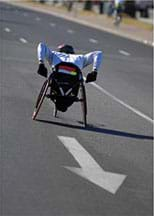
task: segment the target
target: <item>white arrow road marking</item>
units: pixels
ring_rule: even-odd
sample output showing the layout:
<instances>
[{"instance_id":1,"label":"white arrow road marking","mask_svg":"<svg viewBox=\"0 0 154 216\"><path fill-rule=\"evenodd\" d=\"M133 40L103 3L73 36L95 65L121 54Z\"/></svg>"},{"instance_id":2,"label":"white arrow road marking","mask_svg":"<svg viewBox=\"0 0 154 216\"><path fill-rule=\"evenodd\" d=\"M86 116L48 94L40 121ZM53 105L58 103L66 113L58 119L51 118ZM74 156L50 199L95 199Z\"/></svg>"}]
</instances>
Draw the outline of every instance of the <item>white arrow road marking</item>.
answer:
<instances>
[{"instance_id":1,"label":"white arrow road marking","mask_svg":"<svg viewBox=\"0 0 154 216\"><path fill-rule=\"evenodd\" d=\"M74 157L79 164L80 164L81 168L72 167L66 166L64 167L76 174L86 179L100 187L103 188L113 194L115 194L118 189L126 178L126 175L118 174L104 171L99 165L85 149L80 145L76 139L72 137L58 136L59 139L64 145L68 150Z\"/></svg>"}]
</instances>

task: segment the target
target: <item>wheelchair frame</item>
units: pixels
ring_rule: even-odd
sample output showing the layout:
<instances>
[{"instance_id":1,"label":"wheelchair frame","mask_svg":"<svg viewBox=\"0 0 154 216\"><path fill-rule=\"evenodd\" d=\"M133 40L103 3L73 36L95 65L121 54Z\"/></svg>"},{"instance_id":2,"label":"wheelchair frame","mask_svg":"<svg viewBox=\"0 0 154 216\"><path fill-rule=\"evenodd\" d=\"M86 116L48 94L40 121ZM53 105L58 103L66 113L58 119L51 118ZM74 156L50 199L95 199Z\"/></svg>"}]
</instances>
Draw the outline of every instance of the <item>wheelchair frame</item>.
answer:
<instances>
[{"instance_id":1,"label":"wheelchair frame","mask_svg":"<svg viewBox=\"0 0 154 216\"><path fill-rule=\"evenodd\" d=\"M57 115L58 110L55 103L54 102L53 98L54 96L56 101L57 97L65 97L73 99L75 101L72 103L77 102L81 102L82 114L82 118L84 127L86 127L87 123L87 106L86 93L84 81L83 77L82 72L80 72L80 76L81 78L64 94L63 93L63 92L60 85L59 84L60 95L51 95L52 91L52 82L54 81L56 82L54 75L56 72L54 72L49 75L49 76L45 81L43 84L36 101L35 108L32 117L33 120L35 120L38 114L43 102L45 98L45 97L51 99L52 101L55 105L53 113L53 116L56 117ZM78 93L78 95L74 97L75 96L71 96L71 94L72 90L78 85L79 86ZM79 96L80 93L80 98ZM72 98L73 97L75 98Z\"/></svg>"}]
</instances>

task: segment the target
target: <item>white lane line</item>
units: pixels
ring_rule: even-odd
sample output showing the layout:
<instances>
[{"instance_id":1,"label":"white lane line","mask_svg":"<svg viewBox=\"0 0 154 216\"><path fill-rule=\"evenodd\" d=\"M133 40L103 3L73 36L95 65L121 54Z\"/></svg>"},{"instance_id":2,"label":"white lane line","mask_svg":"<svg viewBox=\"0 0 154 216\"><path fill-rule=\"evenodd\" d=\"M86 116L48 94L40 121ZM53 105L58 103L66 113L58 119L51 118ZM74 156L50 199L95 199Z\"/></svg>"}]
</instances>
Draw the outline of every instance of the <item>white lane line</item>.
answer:
<instances>
[{"instance_id":1,"label":"white lane line","mask_svg":"<svg viewBox=\"0 0 154 216\"><path fill-rule=\"evenodd\" d=\"M148 41L146 40L142 41L145 43L143 44L148 44Z\"/></svg>"},{"instance_id":2,"label":"white lane line","mask_svg":"<svg viewBox=\"0 0 154 216\"><path fill-rule=\"evenodd\" d=\"M23 43L27 43L27 40L23 38L18 39Z\"/></svg>"},{"instance_id":3,"label":"white lane line","mask_svg":"<svg viewBox=\"0 0 154 216\"><path fill-rule=\"evenodd\" d=\"M130 53L127 52L123 50L119 50L119 54L120 53L126 56L130 56Z\"/></svg>"},{"instance_id":4,"label":"white lane line","mask_svg":"<svg viewBox=\"0 0 154 216\"><path fill-rule=\"evenodd\" d=\"M72 137L58 136L59 140L63 143L67 150L72 154L76 161L80 164L81 168L65 166L63 166L72 172L84 178L102 188L113 194L115 194L119 188L122 184L126 177L126 175L109 172L105 171L93 158L80 144L76 139Z\"/></svg>"},{"instance_id":5,"label":"white lane line","mask_svg":"<svg viewBox=\"0 0 154 216\"><path fill-rule=\"evenodd\" d=\"M4 32L11 32L11 30L10 29L6 27L4 30L6 31Z\"/></svg>"},{"instance_id":6,"label":"white lane line","mask_svg":"<svg viewBox=\"0 0 154 216\"><path fill-rule=\"evenodd\" d=\"M141 117L145 119L153 124L154 122L154 120L149 117L143 113L132 107L116 97L107 91L106 90L95 83L91 83L91 85L92 85L96 88L110 97L114 100L116 101L128 109L135 113Z\"/></svg>"},{"instance_id":7,"label":"white lane line","mask_svg":"<svg viewBox=\"0 0 154 216\"><path fill-rule=\"evenodd\" d=\"M70 34L73 34L75 32L71 29L69 29L66 31Z\"/></svg>"},{"instance_id":8,"label":"white lane line","mask_svg":"<svg viewBox=\"0 0 154 216\"><path fill-rule=\"evenodd\" d=\"M31 63L35 63L37 62L33 59L26 59L20 58L20 59L16 57L8 56L3 57L5 56L1 56L1 60L2 59L5 61L15 61L25 63L25 62L31 64Z\"/></svg>"},{"instance_id":9,"label":"white lane line","mask_svg":"<svg viewBox=\"0 0 154 216\"><path fill-rule=\"evenodd\" d=\"M24 14L23 12L23 16L27 17L28 15L29 14L25 12Z\"/></svg>"},{"instance_id":10,"label":"white lane line","mask_svg":"<svg viewBox=\"0 0 154 216\"><path fill-rule=\"evenodd\" d=\"M35 19L36 21L40 21L41 20L40 17L36 17Z\"/></svg>"},{"instance_id":11,"label":"white lane line","mask_svg":"<svg viewBox=\"0 0 154 216\"><path fill-rule=\"evenodd\" d=\"M95 39L91 38L90 37L89 42L97 44L99 42Z\"/></svg>"},{"instance_id":12,"label":"white lane line","mask_svg":"<svg viewBox=\"0 0 154 216\"><path fill-rule=\"evenodd\" d=\"M55 27L57 25L54 23L50 23L51 28L52 27Z\"/></svg>"}]
</instances>

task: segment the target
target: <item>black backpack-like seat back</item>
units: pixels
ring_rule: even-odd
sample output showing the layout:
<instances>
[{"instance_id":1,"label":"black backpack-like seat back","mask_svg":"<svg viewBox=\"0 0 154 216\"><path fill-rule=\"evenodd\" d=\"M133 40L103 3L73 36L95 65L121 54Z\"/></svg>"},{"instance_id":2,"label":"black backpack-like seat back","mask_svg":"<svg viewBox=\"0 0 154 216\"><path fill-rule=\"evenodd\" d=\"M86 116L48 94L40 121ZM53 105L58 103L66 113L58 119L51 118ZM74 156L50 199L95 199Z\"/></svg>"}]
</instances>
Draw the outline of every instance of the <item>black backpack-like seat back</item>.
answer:
<instances>
[{"instance_id":1,"label":"black backpack-like seat back","mask_svg":"<svg viewBox=\"0 0 154 216\"><path fill-rule=\"evenodd\" d=\"M65 111L67 107L71 106L75 100L78 94L79 89L80 81L82 77L81 70L75 65L71 63L67 63L63 62L55 66L54 72L54 76L52 82L51 91L51 95L53 95L53 100L56 104L57 108L62 111Z\"/></svg>"},{"instance_id":2,"label":"black backpack-like seat back","mask_svg":"<svg viewBox=\"0 0 154 216\"><path fill-rule=\"evenodd\" d=\"M63 62L57 65L56 64L54 76L55 86L53 86L57 89L53 89L59 93L63 95L61 96L67 96L69 91L70 89L70 92L72 87L72 91L77 94L79 85L79 81L81 77L81 72L79 68L75 65L71 63L70 63ZM62 91L60 90L61 88L62 90Z\"/></svg>"}]
</instances>

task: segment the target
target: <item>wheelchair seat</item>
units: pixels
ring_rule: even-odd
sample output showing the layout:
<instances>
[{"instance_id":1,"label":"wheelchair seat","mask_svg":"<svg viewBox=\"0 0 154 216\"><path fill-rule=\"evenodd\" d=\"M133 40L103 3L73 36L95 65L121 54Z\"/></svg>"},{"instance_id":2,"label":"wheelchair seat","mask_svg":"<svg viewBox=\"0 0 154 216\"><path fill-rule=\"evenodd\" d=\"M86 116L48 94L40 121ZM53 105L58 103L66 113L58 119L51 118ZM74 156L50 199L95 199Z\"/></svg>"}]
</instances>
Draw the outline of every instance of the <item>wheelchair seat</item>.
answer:
<instances>
[{"instance_id":1,"label":"wheelchair seat","mask_svg":"<svg viewBox=\"0 0 154 216\"><path fill-rule=\"evenodd\" d=\"M56 105L57 109L63 112L65 112L69 106L70 106L74 103L77 98L80 82L80 81L82 78L82 74L80 69L75 65L71 63L61 62L63 63L58 64L54 69L51 87L51 98Z\"/></svg>"}]
</instances>

